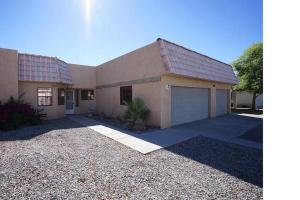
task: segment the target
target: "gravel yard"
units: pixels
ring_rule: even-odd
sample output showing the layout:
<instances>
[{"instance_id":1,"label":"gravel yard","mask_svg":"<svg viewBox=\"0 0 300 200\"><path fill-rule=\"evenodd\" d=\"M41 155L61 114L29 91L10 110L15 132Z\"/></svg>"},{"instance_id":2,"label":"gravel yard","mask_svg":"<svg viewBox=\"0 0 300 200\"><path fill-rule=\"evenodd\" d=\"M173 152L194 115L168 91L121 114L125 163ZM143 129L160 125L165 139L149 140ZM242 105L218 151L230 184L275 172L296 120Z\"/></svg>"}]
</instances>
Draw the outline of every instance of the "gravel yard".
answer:
<instances>
[{"instance_id":1,"label":"gravel yard","mask_svg":"<svg viewBox=\"0 0 300 200\"><path fill-rule=\"evenodd\" d=\"M161 150L145 155L141 154L99 134L94 131L81 126L67 119L46 122L43 126L27 127L20 130L6 133L0 132L0 183L1 193L0 199L110 199L262 199L262 151L256 150L201 137Z\"/></svg>"}]
</instances>

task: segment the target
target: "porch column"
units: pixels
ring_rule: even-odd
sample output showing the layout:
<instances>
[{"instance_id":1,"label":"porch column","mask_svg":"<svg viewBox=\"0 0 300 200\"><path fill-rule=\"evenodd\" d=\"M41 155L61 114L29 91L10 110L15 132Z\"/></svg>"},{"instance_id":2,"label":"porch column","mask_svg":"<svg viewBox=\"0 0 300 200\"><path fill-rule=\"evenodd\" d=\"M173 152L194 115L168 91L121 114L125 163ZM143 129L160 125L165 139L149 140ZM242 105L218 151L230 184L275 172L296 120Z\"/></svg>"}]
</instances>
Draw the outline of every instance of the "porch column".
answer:
<instances>
[{"instance_id":1,"label":"porch column","mask_svg":"<svg viewBox=\"0 0 300 200\"><path fill-rule=\"evenodd\" d=\"M216 115L216 89L215 87L211 87L209 91L210 91L209 98L209 118L214 118Z\"/></svg>"}]
</instances>

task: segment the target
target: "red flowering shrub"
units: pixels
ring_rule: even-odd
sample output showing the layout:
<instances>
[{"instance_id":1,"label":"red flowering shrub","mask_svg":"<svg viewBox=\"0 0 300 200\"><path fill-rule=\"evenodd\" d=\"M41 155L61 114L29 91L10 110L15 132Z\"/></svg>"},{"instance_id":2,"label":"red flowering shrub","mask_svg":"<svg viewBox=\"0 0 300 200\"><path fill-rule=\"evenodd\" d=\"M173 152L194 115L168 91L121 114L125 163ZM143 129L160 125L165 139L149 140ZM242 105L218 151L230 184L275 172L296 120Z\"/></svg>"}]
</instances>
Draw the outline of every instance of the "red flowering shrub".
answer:
<instances>
[{"instance_id":1,"label":"red flowering shrub","mask_svg":"<svg viewBox=\"0 0 300 200\"><path fill-rule=\"evenodd\" d=\"M42 113L42 110L36 109L33 108L29 103L25 103L24 101L20 99L16 100L12 97L10 97L10 98L7 102L3 104L0 101L0 130L7 130L16 129L24 125L34 125L39 124L43 121L42 120L46 115Z\"/></svg>"}]
</instances>

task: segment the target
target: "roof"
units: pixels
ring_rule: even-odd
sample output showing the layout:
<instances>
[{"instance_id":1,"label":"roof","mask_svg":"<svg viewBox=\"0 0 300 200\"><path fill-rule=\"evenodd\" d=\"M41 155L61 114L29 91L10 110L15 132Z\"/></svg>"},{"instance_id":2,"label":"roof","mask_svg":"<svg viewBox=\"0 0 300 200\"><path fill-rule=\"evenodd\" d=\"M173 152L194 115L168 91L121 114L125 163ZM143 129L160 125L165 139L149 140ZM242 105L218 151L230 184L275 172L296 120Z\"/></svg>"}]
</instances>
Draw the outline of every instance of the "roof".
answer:
<instances>
[{"instance_id":1,"label":"roof","mask_svg":"<svg viewBox=\"0 0 300 200\"><path fill-rule=\"evenodd\" d=\"M202 79L206 80L219 82L233 84L237 84L238 82L235 74L233 70L231 65L225 63L204 55L176 44L160 38L158 38L157 41L164 64L168 73L184 76Z\"/></svg>"},{"instance_id":2,"label":"roof","mask_svg":"<svg viewBox=\"0 0 300 200\"><path fill-rule=\"evenodd\" d=\"M72 84L72 77L70 72L69 65L63 61L55 57L50 57L38 55L26 54L18 54L19 74L19 80L22 81L32 81L47 82L51 82L67 84Z\"/></svg>"}]
</instances>

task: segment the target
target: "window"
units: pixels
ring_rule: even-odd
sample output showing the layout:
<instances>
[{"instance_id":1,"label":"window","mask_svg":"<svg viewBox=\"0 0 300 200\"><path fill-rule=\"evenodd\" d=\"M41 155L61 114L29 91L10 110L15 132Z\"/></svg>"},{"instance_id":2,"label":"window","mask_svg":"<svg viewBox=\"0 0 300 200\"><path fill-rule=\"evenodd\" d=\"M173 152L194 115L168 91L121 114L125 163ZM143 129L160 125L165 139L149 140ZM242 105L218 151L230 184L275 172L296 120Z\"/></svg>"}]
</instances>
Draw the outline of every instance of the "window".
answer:
<instances>
[{"instance_id":1,"label":"window","mask_svg":"<svg viewBox=\"0 0 300 200\"><path fill-rule=\"evenodd\" d=\"M65 94L64 89L60 88L58 90L58 105L64 105L65 103Z\"/></svg>"},{"instance_id":2,"label":"window","mask_svg":"<svg viewBox=\"0 0 300 200\"><path fill-rule=\"evenodd\" d=\"M84 100L94 100L94 91L92 90L81 90L81 99Z\"/></svg>"},{"instance_id":3,"label":"window","mask_svg":"<svg viewBox=\"0 0 300 200\"><path fill-rule=\"evenodd\" d=\"M77 88L75 91L75 106L78 107L79 107L79 91Z\"/></svg>"},{"instance_id":4,"label":"window","mask_svg":"<svg viewBox=\"0 0 300 200\"><path fill-rule=\"evenodd\" d=\"M52 88L38 88L38 106L52 106Z\"/></svg>"},{"instance_id":5,"label":"window","mask_svg":"<svg viewBox=\"0 0 300 200\"><path fill-rule=\"evenodd\" d=\"M125 87L120 87L120 105L125 105L125 101L127 103L130 103L132 100L132 86L123 86Z\"/></svg>"}]
</instances>

